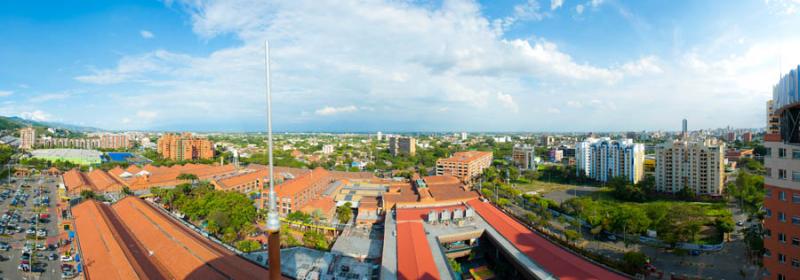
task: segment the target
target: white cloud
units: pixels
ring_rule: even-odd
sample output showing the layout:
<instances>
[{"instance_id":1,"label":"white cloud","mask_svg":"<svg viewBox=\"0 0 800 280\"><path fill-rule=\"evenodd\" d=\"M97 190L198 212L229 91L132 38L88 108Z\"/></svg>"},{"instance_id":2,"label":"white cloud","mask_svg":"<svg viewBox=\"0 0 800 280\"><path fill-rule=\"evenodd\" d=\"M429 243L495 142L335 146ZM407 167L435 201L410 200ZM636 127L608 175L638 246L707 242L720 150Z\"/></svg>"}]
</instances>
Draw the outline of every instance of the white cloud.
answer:
<instances>
[{"instance_id":1,"label":"white cloud","mask_svg":"<svg viewBox=\"0 0 800 280\"><path fill-rule=\"evenodd\" d=\"M154 111L138 111L137 113L136 111L136 116L139 120L147 122L151 121L158 117L159 113Z\"/></svg>"},{"instance_id":2,"label":"white cloud","mask_svg":"<svg viewBox=\"0 0 800 280\"><path fill-rule=\"evenodd\" d=\"M155 36L151 31L145 30L140 30L140 34L142 38L146 39L150 39L155 37Z\"/></svg>"},{"instance_id":3,"label":"white cloud","mask_svg":"<svg viewBox=\"0 0 800 280\"><path fill-rule=\"evenodd\" d=\"M0 97L5 97L9 96L13 94L13 91L8 91L0 90Z\"/></svg>"},{"instance_id":4,"label":"white cloud","mask_svg":"<svg viewBox=\"0 0 800 280\"><path fill-rule=\"evenodd\" d=\"M582 14L584 10L584 6L583 4L580 4L576 5L575 9L576 13L580 15L581 14Z\"/></svg>"},{"instance_id":5,"label":"white cloud","mask_svg":"<svg viewBox=\"0 0 800 280\"><path fill-rule=\"evenodd\" d=\"M546 16L543 12L542 14L540 5L537 0L529 0L523 4L519 4L514 7L514 15L516 19L525 20L542 20Z\"/></svg>"},{"instance_id":6,"label":"white cloud","mask_svg":"<svg viewBox=\"0 0 800 280\"><path fill-rule=\"evenodd\" d=\"M590 1L586 3L594 8L598 7L604 3L604 0L590 0Z\"/></svg>"},{"instance_id":7,"label":"white cloud","mask_svg":"<svg viewBox=\"0 0 800 280\"><path fill-rule=\"evenodd\" d=\"M327 106L322 108L315 111L315 114L323 116L336 115L334 114L344 113L348 113L357 111L359 109L355 106L351 105L350 106L336 107Z\"/></svg>"},{"instance_id":8,"label":"white cloud","mask_svg":"<svg viewBox=\"0 0 800 280\"><path fill-rule=\"evenodd\" d=\"M34 103L38 103L56 100L62 100L70 97L72 95L68 93L51 93L49 94L45 94L34 96L30 98L29 97L29 101Z\"/></svg>"},{"instance_id":9,"label":"white cloud","mask_svg":"<svg viewBox=\"0 0 800 280\"><path fill-rule=\"evenodd\" d=\"M32 120L37 121L47 121L51 118L50 114L48 114L40 110L35 110L33 111L20 113L19 116L24 119Z\"/></svg>"},{"instance_id":10,"label":"white cloud","mask_svg":"<svg viewBox=\"0 0 800 280\"><path fill-rule=\"evenodd\" d=\"M497 100L501 103L501 105L507 109L511 110L510 111L515 113L519 111L518 105L514 102L513 98L510 94L506 94L499 91L496 95Z\"/></svg>"},{"instance_id":11,"label":"white cloud","mask_svg":"<svg viewBox=\"0 0 800 280\"><path fill-rule=\"evenodd\" d=\"M637 61L629 62L622 65L622 70L627 74L634 76L639 76L647 74L658 74L663 72L662 68L658 65L660 64L658 60L655 56L647 56Z\"/></svg>"},{"instance_id":12,"label":"white cloud","mask_svg":"<svg viewBox=\"0 0 800 280\"><path fill-rule=\"evenodd\" d=\"M550 5L551 10L555 10L562 6L564 1L565 0L551 0L551 7Z\"/></svg>"}]
</instances>

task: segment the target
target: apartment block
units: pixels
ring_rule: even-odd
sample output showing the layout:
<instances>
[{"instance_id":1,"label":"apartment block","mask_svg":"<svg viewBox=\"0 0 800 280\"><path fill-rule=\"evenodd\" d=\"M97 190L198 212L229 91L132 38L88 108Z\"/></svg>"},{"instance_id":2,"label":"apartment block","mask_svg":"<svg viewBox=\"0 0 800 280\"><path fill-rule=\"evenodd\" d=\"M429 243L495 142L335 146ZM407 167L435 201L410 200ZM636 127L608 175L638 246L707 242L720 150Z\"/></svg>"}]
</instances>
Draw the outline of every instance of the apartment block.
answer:
<instances>
[{"instance_id":1,"label":"apartment block","mask_svg":"<svg viewBox=\"0 0 800 280\"><path fill-rule=\"evenodd\" d=\"M109 149L125 149L130 148L130 143L128 135L122 134L104 134L100 136L100 148Z\"/></svg>"},{"instance_id":2,"label":"apartment block","mask_svg":"<svg viewBox=\"0 0 800 280\"><path fill-rule=\"evenodd\" d=\"M414 156L416 151L416 139L412 137L404 137L397 136L389 138L389 151L393 156L404 155Z\"/></svg>"},{"instance_id":3,"label":"apartment block","mask_svg":"<svg viewBox=\"0 0 800 280\"><path fill-rule=\"evenodd\" d=\"M322 149L322 153L325 154L330 154L334 152L334 146L330 144L325 144L327 145L323 145Z\"/></svg>"},{"instance_id":4,"label":"apartment block","mask_svg":"<svg viewBox=\"0 0 800 280\"><path fill-rule=\"evenodd\" d=\"M615 140L608 138L588 138L587 140L576 145L576 171L578 175L583 175L598 181L605 182L615 177L622 177L633 183L638 183L644 176L644 145L633 143L633 139Z\"/></svg>"},{"instance_id":5,"label":"apartment block","mask_svg":"<svg viewBox=\"0 0 800 280\"><path fill-rule=\"evenodd\" d=\"M30 127L28 127L20 129L20 149L31 149L35 146L36 142L36 132L34 128Z\"/></svg>"},{"instance_id":6,"label":"apartment block","mask_svg":"<svg viewBox=\"0 0 800 280\"><path fill-rule=\"evenodd\" d=\"M491 166L493 158L493 152L471 151L454 153L451 157L447 158L438 159L436 165L436 175L448 175L456 177L466 184L469 185L476 179L482 175L483 170Z\"/></svg>"},{"instance_id":7,"label":"apartment block","mask_svg":"<svg viewBox=\"0 0 800 280\"><path fill-rule=\"evenodd\" d=\"M512 150L512 161L520 168L524 170L536 170L535 154L535 150L534 146L530 145L520 144L516 144Z\"/></svg>"},{"instance_id":8,"label":"apartment block","mask_svg":"<svg viewBox=\"0 0 800 280\"><path fill-rule=\"evenodd\" d=\"M713 139L708 139L701 141L678 140L671 143L666 143L656 146L656 165L655 169L656 191L670 193L678 193L684 188L689 188L694 194L717 196L722 195L724 187L724 166L725 144Z\"/></svg>"},{"instance_id":9,"label":"apartment block","mask_svg":"<svg viewBox=\"0 0 800 280\"><path fill-rule=\"evenodd\" d=\"M214 155L213 143L207 139L196 137L189 133L184 133L182 134L165 134L157 140L158 153L164 158L180 161L185 160L212 159Z\"/></svg>"},{"instance_id":10,"label":"apartment block","mask_svg":"<svg viewBox=\"0 0 800 280\"><path fill-rule=\"evenodd\" d=\"M764 180L765 195L764 204L765 217L763 221L764 231L764 246L766 251L763 257L763 263L766 270L764 279L798 279L800 268L800 131L796 130L800 122L800 99L798 95L800 91L798 75L800 71L800 66L783 76L773 90L773 100L768 103L767 133L764 138L764 145L767 149L767 153L764 158L766 173Z\"/></svg>"}]
</instances>

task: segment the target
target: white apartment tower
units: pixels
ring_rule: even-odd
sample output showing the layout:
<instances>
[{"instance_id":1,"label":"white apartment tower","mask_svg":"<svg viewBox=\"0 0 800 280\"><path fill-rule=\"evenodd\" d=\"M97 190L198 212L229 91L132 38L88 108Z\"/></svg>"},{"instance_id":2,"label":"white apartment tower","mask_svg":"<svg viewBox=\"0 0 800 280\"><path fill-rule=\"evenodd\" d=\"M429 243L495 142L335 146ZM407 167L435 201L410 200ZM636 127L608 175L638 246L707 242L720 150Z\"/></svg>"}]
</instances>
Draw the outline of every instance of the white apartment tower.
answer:
<instances>
[{"instance_id":1,"label":"white apartment tower","mask_svg":"<svg viewBox=\"0 0 800 280\"><path fill-rule=\"evenodd\" d=\"M633 143L633 139L615 140L608 138L604 138L598 139L590 138L576 145L576 166L577 174L586 176L598 181L606 182L615 177L624 177L628 182L637 183L644 177L644 144Z\"/></svg>"},{"instance_id":2,"label":"white apartment tower","mask_svg":"<svg viewBox=\"0 0 800 280\"><path fill-rule=\"evenodd\" d=\"M723 178L724 170L724 158L725 144L712 139L707 139L703 141L694 141L680 140L656 146L656 165L655 169L656 191L675 194L685 188L690 188L693 193L700 195L710 195L715 196L722 195L724 184Z\"/></svg>"}]
</instances>

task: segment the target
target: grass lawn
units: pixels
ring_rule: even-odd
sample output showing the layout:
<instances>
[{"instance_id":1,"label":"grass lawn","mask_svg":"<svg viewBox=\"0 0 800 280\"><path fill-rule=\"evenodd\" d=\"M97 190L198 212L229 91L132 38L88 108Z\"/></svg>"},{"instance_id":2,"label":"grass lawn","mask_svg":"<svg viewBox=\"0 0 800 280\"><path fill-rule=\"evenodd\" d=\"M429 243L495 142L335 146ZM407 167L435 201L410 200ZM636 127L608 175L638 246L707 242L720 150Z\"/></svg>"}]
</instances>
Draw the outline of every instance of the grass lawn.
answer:
<instances>
[{"instance_id":1,"label":"grass lawn","mask_svg":"<svg viewBox=\"0 0 800 280\"><path fill-rule=\"evenodd\" d=\"M554 183L536 180L529 183L519 184L521 183L514 183L514 188L518 189L524 193L535 191L539 194L543 194L555 191L565 191L573 188L577 186L573 185L563 184L558 183Z\"/></svg>"}]
</instances>

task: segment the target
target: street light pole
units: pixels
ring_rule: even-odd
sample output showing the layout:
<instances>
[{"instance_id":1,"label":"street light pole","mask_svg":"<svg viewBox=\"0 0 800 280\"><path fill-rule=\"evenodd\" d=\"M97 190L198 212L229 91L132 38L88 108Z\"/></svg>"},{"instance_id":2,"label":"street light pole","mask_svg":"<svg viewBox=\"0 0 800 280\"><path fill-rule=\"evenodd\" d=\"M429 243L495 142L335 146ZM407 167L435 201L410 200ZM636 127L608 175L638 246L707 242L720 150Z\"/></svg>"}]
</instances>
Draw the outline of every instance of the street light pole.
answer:
<instances>
[{"instance_id":1,"label":"street light pole","mask_svg":"<svg viewBox=\"0 0 800 280\"><path fill-rule=\"evenodd\" d=\"M267 215L266 228L268 235L268 252L269 274L269 279L281 279L280 238L280 223L276 207L276 197L274 187L273 149L272 122L271 91L269 42L265 41L266 90L267 112L268 146L269 174L269 206Z\"/></svg>"}]
</instances>

